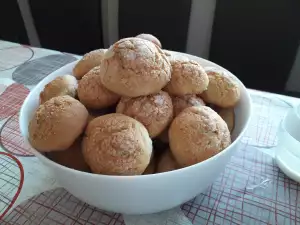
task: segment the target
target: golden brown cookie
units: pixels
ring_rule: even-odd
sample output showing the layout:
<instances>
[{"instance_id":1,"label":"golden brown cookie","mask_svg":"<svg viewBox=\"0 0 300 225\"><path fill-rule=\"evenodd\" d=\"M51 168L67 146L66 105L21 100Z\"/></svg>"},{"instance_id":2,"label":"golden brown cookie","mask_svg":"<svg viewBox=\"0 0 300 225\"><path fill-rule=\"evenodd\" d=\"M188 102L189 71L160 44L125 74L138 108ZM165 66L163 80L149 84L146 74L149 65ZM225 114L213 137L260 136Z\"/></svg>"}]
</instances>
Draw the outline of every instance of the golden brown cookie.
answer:
<instances>
[{"instance_id":1,"label":"golden brown cookie","mask_svg":"<svg viewBox=\"0 0 300 225\"><path fill-rule=\"evenodd\" d=\"M235 124L235 117L234 108L223 108L221 109L220 109L218 113L221 117L226 123L230 132L232 132L234 128Z\"/></svg>"},{"instance_id":2,"label":"golden brown cookie","mask_svg":"<svg viewBox=\"0 0 300 225\"><path fill-rule=\"evenodd\" d=\"M108 107L113 105L117 103L120 98L120 96L112 92L103 86L100 76L100 67L96 67L91 70L85 75L83 77L79 82L77 91L79 100L87 107L93 109L100 109Z\"/></svg>"},{"instance_id":3,"label":"golden brown cookie","mask_svg":"<svg viewBox=\"0 0 300 225\"><path fill-rule=\"evenodd\" d=\"M158 37L157 39L154 35L148 34L140 34L135 37L150 41L155 44L159 47L161 48L162 47L161 43L158 39Z\"/></svg>"},{"instance_id":4,"label":"golden brown cookie","mask_svg":"<svg viewBox=\"0 0 300 225\"><path fill-rule=\"evenodd\" d=\"M164 88L165 91L172 95L182 96L188 94L199 94L206 90L209 81L206 73L201 65L195 61L191 60L187 58L175 55L168 58L170 62L172 67L171 80Z\"/></svg>"},{"instance_id":5,"label":"golden brown cookie","mask_svg":"<svg viewBox=\"0 0 300 225\"><path fill-rule=\"evenodd\" d=\"M53 97L59 96L68 95L74 98L75 98L77 90L77 85L78 87L77 81L75 77L71 75L64 75L59 77L58 77L46 85L45 86L43 90L40 94L40 104L42 104Z\"/></svg>"},{"instance_id":6,"label":"golden brown cookie","mask_svg":"<svg viewBox=\"0 0 300 225\"><path fill-rule=\"evenodd\" d=\"M64 150L69 148L79 136L83 131L87 123L88 116L88 112L84 105L77 100L67 95L52 98L43 104L39 106L29 124L28 130L29 132L29 140L33 148L34 148L41 152L46 152Z\"/></svg>"},{"instance_id":7,"label":"golden brown cookie","mask_svg":"<svg viewBox=\"0 0 300 225\"><path fill-rule=\"evenodd\" d=\"M93 173L112 175L139 175L143 173L148 165L152 154L152 141L150 138L146 128L141 123L134 119L125 115L116 113L112 113L98 117L91 121L87 126L83 140L83 153L85 160L90 167Z\"/></svg>"},{"instance_id":8,"label":"golden brown cookie","mask_svg":"<svg viewBox=\"0 0 300 225\"><path fill-rule=\"evenodd\" d=\"M122 97L120 101L117 106L116 111L117 113L121 113L131 117L141 122L147 129L151 138L158 136L170 123L173 117L173 109L171 97L166 92L160 91L159 93L146 96L143 96L134 98Z\"/></svg>"},{"instance_id":9,"label":"golden brown cookie","mask_svg":"<svg viewBox=\"0 0 300 225\"><path fill-rule=\"evenodd\" d=\"M195 95L186 95L182 96L173 96L172 99L173 106L174 116L177 116L180 112L189 107L194 106L205 106L205 104L203 100L199 97Z\"/></svg>"},{"instance_id":10,"label":"golden brown cookie","mask_svg":"<svg viewBox=\"0 0 300 225\"><path fill-rule=\"evenodd\" d=\"M77 138L75 142L67 150L59 151L48 152L47 154L48 158L57 163L64 166L77 170L81 171L88 172L90 171L89 167L85 161L81 150L81 138Z\"/></svg>"},{"instance_id":11,"label":"golden brown cookie","mask_svg":"<svg viewBox=\"0 0 300 225\"><path fill-rule=\"evenodd\" d=\"M108 89L122 96L133 97L143 96L151 94L157 93L171 80L171 66L168 59L159 47L149 41L138 38L126 38L120 40L110 47L105 54L104 59L101 65L101 77L103 85Z\"/></svg>"},{"instance_id":12,"label":"golden brown cookie","mask_svg":"<svg viewBox=\"0 0 300 225\"><path fill-rule=\"evenodd\" d=\"M213 110L206 106L195 106L184 109L173 121L169 130L169 140L170 148L176 160L180 166L185 167L201 162L217 154L230 145L231 141L230 134L226 122Z\"/></svg>"},{"instance_id":13,"label":"golden brown cookie","mask_svg":"<svg viewBox=\"0 0 300 225\"><path fill-rule=\"evenodd\" d=\"M170 59L168 58L172 56L172 55L170 51L163 49L162 50L164 54L165 54L168 59Z\"/></svg>"},{"instance_id":14,"label":"golden brown cookie","mask_svg":"<svg viewBox=\"0 0 300 225\"><path fill-rule=\"evenodd\" d=\"M238 82L231 76L224 71L211 67L205 68L205 70L208 75L209 79L209 84L207 90L202 93L201 96L204 101L208 103L214 104L220 107L225 108L231 107L235 106L240 99L240 88Z\"/></svg>"},{"instance_id":15,"label":"golden brown cookie","mask_svg":"<svg viewBox=\"0 0 300 225\"><path fill-rule=\"evenodd\" d=\"M157 166L157 171L155 172L159 173L166 172L174 170L179 169L179 166L172 154L172 153L169 149L165 151L164 151L160 157Z\"/></svg>"},{"instance_id":16,"label":"golden brown cookie","mask_svg":"<svg viewBox=\"0 0 300 225\"><path fill-rule=\"evenodd\" d=\"M85 54L82 59L78 61L73 70L73 72L74 76L78 79L80 79L93 68L97 66L100 66L104 56L106 49L97 49L99 50L94 50L90 52Z\"/></svg>"}]
</instances>

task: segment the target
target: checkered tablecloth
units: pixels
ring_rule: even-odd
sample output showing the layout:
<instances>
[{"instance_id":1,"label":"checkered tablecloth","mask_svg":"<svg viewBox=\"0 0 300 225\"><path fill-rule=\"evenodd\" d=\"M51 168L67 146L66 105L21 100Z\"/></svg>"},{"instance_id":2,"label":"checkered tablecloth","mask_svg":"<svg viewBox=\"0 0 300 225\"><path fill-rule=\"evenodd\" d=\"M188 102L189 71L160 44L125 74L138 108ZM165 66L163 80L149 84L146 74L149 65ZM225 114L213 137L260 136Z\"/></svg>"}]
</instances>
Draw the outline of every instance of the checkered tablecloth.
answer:
<instances>
[{"instance_id":1,"label":"checkered tablecloth","mask_svg":"<svg viewBox=\"0 0 300 225\"><path fill-rule=\"evenodd\" d=\"M18 125L18 113L22 103L29 92L39 81L52 72L70 62L76 60L76 56L59 52L26 46L8 42L0 41L0 182L0 225L12 224L16 225L43 224L86 225L99 224L161 224L161 221L166 221L162 224L210 224L226 224L278 224L293 225L300 224L300 200L297 195L300 194L300 185L287 177L280 171L273 160L274 154L273 149L277 144L276 130L285 113L295 104L298 103L298 99L250 90L254 108L250 126L242 139L242 146L232 158L225 170L206 191L178 208L160 214L133 217L107 212L84 203L60 187L51 173L33 156L28 153L28 148L21 137Z\"/></svg>"}]
</instances>

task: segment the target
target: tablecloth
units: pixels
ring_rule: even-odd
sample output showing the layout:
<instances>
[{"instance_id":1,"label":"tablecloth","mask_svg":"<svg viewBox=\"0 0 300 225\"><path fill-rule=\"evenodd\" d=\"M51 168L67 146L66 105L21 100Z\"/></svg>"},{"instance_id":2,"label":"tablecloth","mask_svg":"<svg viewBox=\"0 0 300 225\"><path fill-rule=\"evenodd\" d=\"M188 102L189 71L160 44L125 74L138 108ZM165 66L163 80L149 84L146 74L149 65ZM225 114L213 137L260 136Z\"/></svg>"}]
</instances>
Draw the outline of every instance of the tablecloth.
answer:
<instances>
[{"instance_id":1,"label":"tablecloth","mask_svg":"<svg viewBox=\"0 0 300 225\"><path fill-rule=\"evenodd\" d=\"M21 137L18 125L18 114L22 103L31 89L47 75L68 63L78 59L76 55L0 41L0 182L0 224L44 224L88 224L142 224L150 218L166 216L164 224L182 224L190 223L199 225L206 224L287 224L300 224L300 200L298 196L300 192L300 185L283 174L278 168L274 160L274 148L277 144L276 130L279 124L288 109L299 102L299 99L251 90L250 91L254 108L250 125L242 139L242 146L231 159L225 170L207 190L195 198L175 209L160 214L132 217L104 211L84 203L59 186L51 172L29 153L28 148ZM150 224L161 224L153 220Z\"/></svg>"}]
</instances>

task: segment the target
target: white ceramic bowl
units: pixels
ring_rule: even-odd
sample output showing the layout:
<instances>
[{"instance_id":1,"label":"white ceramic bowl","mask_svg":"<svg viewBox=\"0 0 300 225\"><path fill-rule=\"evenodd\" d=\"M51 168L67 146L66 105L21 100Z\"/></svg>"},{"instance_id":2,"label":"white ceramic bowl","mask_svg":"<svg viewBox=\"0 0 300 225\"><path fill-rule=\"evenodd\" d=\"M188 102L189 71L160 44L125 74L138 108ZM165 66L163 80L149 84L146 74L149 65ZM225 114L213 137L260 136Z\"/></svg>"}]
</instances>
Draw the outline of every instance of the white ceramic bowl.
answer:
<instances>
[{"instance_id":1,"label":"white ceramic bowl","mask_svg":"<svg viewBox=\"0 0 300 225\"><path fill-rule=\"evenodd\" d=\"M105 210L121 213L130 214L138 214L153 213L169 209L179 205L193 198L207 189L225 168L232 155L238 150L240 139L244 132L249 122L251 111L251 102L249 94L243 84L239 80L241 87L241 99L235 108L236 118L235 128L232 135L234 140L232 144L220 153L205 161L189 167L169 172L151 175L131 176L112 176L87 173L71 169L58 164L50 160L35 150L32 151L41 161L53 171L57 179L61 185L72 194L87 203ZM24 102L20 112L20 129L23 136L29 145L28 138L28 125L39 103L39 95L45 85L58 76L71 73L76 62L73 62L54 72L41 81L30 93ZM190 58L197 61L203 66L213 66L224 69L223 68L207 60L193 56L187 55Z\"/></svg>"}]
</instances>

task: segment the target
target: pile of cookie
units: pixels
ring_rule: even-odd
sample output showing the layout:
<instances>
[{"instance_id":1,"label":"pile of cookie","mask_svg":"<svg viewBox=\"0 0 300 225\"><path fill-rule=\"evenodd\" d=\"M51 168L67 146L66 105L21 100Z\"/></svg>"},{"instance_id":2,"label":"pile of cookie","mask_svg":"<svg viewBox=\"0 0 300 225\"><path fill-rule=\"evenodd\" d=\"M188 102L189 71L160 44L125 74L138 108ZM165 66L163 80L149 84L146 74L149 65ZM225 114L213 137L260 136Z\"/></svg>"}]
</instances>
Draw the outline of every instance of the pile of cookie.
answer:
<instances>
[{"instance_id":1,"label":"pile of cookie","mask_svg":"<svg viewBox=\"0 0 300 225\"><path fill-rule=\"evenodd\" d=\"M135 37L121 39L107 49L94 50L84 55L75 66L72 74L58 77L46 85L40 95L40 104L29 124L29 141L34 148L44 154L50 159L62 165L78 170L100 174L113 175L133 175L150 174L170 171L192 165L203 161L219 153L231 144L230 132L234 129L234 107L240 99L240 89L239 84L235 79L224 71L213 67L204 68L197 62L192 60L185 54L172 52L162 49L160 41L151 34L142 34Z\"/></svg>"}]
</instances>

